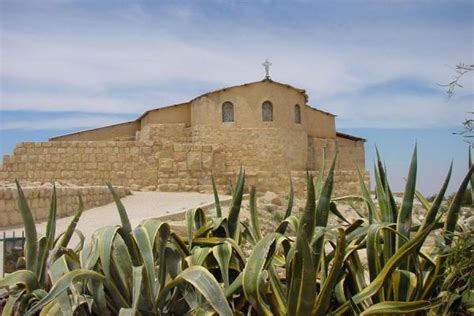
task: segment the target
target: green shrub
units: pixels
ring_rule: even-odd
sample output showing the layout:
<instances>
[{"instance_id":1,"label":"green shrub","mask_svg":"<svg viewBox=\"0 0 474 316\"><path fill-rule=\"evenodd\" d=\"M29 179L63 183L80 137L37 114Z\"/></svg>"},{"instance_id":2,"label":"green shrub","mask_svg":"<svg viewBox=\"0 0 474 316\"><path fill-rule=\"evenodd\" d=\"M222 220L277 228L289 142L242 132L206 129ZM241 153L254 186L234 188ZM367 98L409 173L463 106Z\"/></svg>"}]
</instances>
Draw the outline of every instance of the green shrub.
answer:
<instances>
[{"instance_id":1,"label":"green shrub","mask_svg":"<svg viewBox=\"0 0 474 316\"><path fill-rule=\"evenodd\" d=\"M292 188L285 217L273 233L262 234L255 188L250 189L250 224L241 223L239 218L245 184L245 173L242 169L235 185L228 216L223 217L216 193L216 215L211 217L199 208L186 211L187 234L183 239L173 232L168 224L156 219L149 219L132 229L125 209L110 185L123 224L104 227L96 231L89 243L70 247L69 243L82 208L65 233L58 238L55 233L56 198L53 194L46 236L38 237L30 210L18 185L18 204L22 214L26 232L25 269L17 271L0 280L0 288L7 288L9 296L3 314L82 315L171 315L217 313L223 315L338 315L413 314L417 313L435 315L454 312L455 308L466 308L470 300L468 279L458 277L451 262L459 262L456 256L464 256L470 251L456 226L463 196L472 173L470 169L446 213L439 212L450 177L451 170L432 204L415 190L417 162L415 149L401 206L396 204L380 159L375 168L377 201L373 199L361 176L361 195L331 199L335 161L331 166L326 179L308 176L306 205L300 217L293 215L293 193ZM362 202L365 209L355 210L361 216L351 223L338 210L337 204L344 201ZM412 209L415 197L419 199L426 211L425 221L417 227L411 224ZM423 246L428 235L438 231L443 239L431 249ZM336 228L327 224L330 211L347 223ZM250 255L244 253L245 245L250 245ZM458 268L465 272L465 263Z\"/></svg>"}]
</instances>

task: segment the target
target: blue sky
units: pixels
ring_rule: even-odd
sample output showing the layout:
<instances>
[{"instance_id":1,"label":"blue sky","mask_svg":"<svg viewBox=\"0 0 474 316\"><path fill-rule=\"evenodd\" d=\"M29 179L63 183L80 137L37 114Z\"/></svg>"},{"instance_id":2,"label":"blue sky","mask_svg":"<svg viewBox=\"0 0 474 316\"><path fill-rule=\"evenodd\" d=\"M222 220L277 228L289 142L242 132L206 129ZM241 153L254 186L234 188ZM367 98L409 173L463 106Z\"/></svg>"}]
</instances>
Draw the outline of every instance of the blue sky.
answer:
<instances>
[{"instance_id":1,"label":"blue sky","mask_svg":"<svg viewBox=\"0 0 474 316\"><path fill-rule=\"evenodd\" d=\"M474 108L474 75L466 77L454 98L448 100L445 91L439 84L448 82L454 75L454 66L460 62L472 63L474 58L474 1L442 0L263 1L0 1L0 153L4 155L12 152L15 142L44 140L54 135L133 119L147 109L185 101L210 90L263 78L262 60L269 58L273 64L271 71L272 78L308 90L310 105L337 114L338 129L367 138L367 167L372 168L375 143L379 146L389 169L393 187L401 191L414 143L418 141L420 158L418 187L429 195L438 189L452 159L455 164L452 191L466 170L467 146L458 136L451 135Z\"/></svg>"}]
</instances>

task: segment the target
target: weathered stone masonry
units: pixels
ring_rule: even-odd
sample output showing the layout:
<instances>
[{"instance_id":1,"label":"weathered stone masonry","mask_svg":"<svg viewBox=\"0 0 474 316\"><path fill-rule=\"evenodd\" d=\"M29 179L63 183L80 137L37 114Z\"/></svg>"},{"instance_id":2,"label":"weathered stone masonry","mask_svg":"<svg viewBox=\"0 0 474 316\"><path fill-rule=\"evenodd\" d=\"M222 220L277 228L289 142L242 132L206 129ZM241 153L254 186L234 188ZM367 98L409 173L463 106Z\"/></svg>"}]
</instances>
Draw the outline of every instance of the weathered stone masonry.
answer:
<instances>
[{"instance_id":1,"label":"weathered stone masonry","mask_svg":"<svg viewBox=\"0 0 474 316\"><path fill-rule=\"evenodd\" d=\"M286 171L280 164L282 157L278 155L281 149L291 156L296 150L288 144L277 146L267 146L272 143L270 135L277 135L270 130L255 130L246 132L248 137L255 133L254 145L238 144L238 139L244 135L228 135L228 142L223 144L218 140L218 144L185 142L185 136L159 137L159 130L180 132L173 135L186 135L186 127L177 125L160 124L149 128L156 139L129 141L63 141L28 143L18 143L13 155L4 157L4 164L0 173L4 180L17 178L23 180L49 182L56 180L67 180L78 185L103 184L109 180L115 185L138 188L147 187L161 191L211 191L210 177L212 172L221 191L226 191L241 166L245 166L248 184L254 184L261 190L284 192L288 190L290 175L299 192L304 188L305 170ZM339 194L351 193L358 180L355 170L339 170L336 174L336 189ZM327 146L328 159L332 158L334 146ZM339 165L349 163L340 158ZM230 147L241 147L233 152ZM295 155L295 161L301 158Z\"/></svg>"},{"instance_id":2,"label":"weathered stone masonry","mask_svg":"<svg viewBox=\"0 0 474 316\"><path fill-rule=\"evenodd\" d=\"M258 191L288 192L290 175L298 193L303 194L307 170L317 173L325 157L327 167L338 150L335 192L340 195L358 191L359 183L356 169L360 168L366 181L369 177L365 170L364 139L336 132L334 115L308 107L305 91L268 80L260 82L224 89L203 95L187 103L148 111L135 121L57 137L47 142L17 144L13 154L4 157L0 173L0 180L10 181L16 178L27 181L50 182L54 180L64 180L77 184L103 184L107 181L134 189L144 188L162 191L211 191L211 172L215 177L220 191L228 191L229 183L234 181L240 167L244 166L247 174L246 183L256 185ZM226 101L234 105L234 122L222 122L222 105ZM262 123L261 104L269 100L273 107L273 121ZM301 122L295 122L294 107L301 105Z\"/></svg>"}]
</instances>

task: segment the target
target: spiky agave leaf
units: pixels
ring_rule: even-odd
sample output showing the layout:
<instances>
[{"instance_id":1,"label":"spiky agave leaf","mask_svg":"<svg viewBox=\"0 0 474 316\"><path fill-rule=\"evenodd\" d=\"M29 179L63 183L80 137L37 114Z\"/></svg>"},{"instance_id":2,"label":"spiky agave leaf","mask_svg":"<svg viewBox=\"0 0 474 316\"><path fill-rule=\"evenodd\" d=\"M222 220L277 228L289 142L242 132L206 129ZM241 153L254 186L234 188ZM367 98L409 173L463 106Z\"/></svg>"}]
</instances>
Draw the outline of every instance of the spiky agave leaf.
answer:
<instances>
[{"instance_id":1,"label":"spiky agave leaf","mask_svg":"<svg viewBox=\"0 0 474 316\"><path fill-rule=\"evenodd\" d=\"M54 246L56 226L57 200L56 187L53 183L53 191L51 196L50 207L48 215L46 230L46 236L42 237L38 240L38 252L37 257L36 268L38 279L40 284L43 284L44 280L45 280L48 257L50 252Z\"/></svg>"},{"instance_id":2,"label":"spiky agave leaf","mask_svg":"<svg viewBox=\"0 0 474 316\"><path fill-rule=\"evenodd\" d=\"M132 227L128 215L124 206L119 196L116 192L111 183L107 182L106 184L108 187L112 195L117 208L118 213L121 220L121 225L123 233L122 236L129 249L134 266L135 265L140 265L141 263L139 257L138 251L134 242L131 236L132 234Z\"/></svg>"},{"instance_id":3,"label":"spiky agave leaf","mask_svg":"<svg viewBox=\"0 0 474 316\"><path fill-rule=\"evenodd\" d=\"M224 292L212 274L204 268L200 266L193 266L184 270L172 281L165 286L161 292L157 300L157 304L161 309L167 304L166 299L171 290L183 283L188 283L192 285L206 300L219 315L230 316L234 315L225 297Z\"/></svg>"},{"instance_id":4,"label":"spiky agave leaf","mask_svg":"<svg viewBox=\"0 0 474 316\"><path fill-rule=\"evenodd\" d=\"M133 267L133 286L132 307L130 308L122 308L120 311L119 315L122 316L133 316L137 315L138 311L138 305L141 295L142 284L143 270L143 266L135 266L137 267Z\"/></svg>"},{"instance_id":5,"label":"spiky agave leaf","mask_svg":"<svg viewBox=\"0 0 474 316\"><path fill-rule=\"evenodd\" d=\"M262 240L262 235L259 220L259 216L257 208L256 193L256 191L255 186L251 186L250 191L250 198L249 202L250 210L250 214L251 226L253 235L256 239L257 243L261 238Z\"/></svg>"},{"instance_id":6,"label":"spiky agave leaf","mask_svg":"<svg viewBox=\"0 0 474 316\"><path fill-rule=\"evenodd\" d=\"M57 205L57 201L56 186L54 182L53 185L53 190L51 198L50 207L49 211L48 216L46 231L46 235L48 242L48 249L53 249L54 245L55 236L56 228L56 223Z\"/></svg>"},{"instance_id":7,"label":"spiky agave leaf","mask_svg":"<svg viewBox=\"0 0 474 316\"><path fill-rule=\"evenodd\" d=\"M216 217L222 217L222 212L221 208L220 201L217 190L214 176L215 175L211 174L212 185L214 197L215 203L216 213Z\"/></svg>"},{"instance_id":8,"label":"spiky agave leaf","mask_svg":"<svg viewBox=\"0 0 474 316\"><path fill-rule=\"evenodd\" d=\"M311 239L314 231L315 221L316 203L315 190L313 180L313 176L308 173L307 176L307 195L305 208L300 220L299 230L303 230L306 235L306 240Z\"/></svg>"},{"instance_id":9,"label":"spiky agave leaf","mask_svg":"<svg viewBox=\"0 0 474 316\"><path fill-rule=\"evenodd\" d=\"M327 176L324 182L319 199L317 204L316 211L315 225L323 227L327 226L331 197L333 188L335 167L337 158L337 153L333 160Z\"/></svg>"},{"instance_id":10,"label":"spiky agave leaf","mask_svg":"<svg viewBox=\"0 0 474 316\"><path fill-rule=\"evenodd\" d=\"M19 270L7 275L2 279L0 279L0 288L2 289L14 286L15 285L21 285L21 287L25 289L26 293L29 293L38 288L39 288L38 280L33 272L29 270Z\"/></svg>"},{"instance_id":11,"label":"spiky agave leaf","mask_svg":"<svg viewBox=\"0 0 474 316\"><path fill-rule=\"evenodd\" d=\"M361 316L366 315L373 315L390 314L388 315L403 314L403 315L421 312L426 311L434 306L428 301L414 301L410 302L390 301L386 301L384 302L378 303L371 306L365 310L360 314Z\"/></svg>"},{"instance_id":12,"label":"spiky agave leaf","mask_svg":"<svg viewBox=\"0 0 474 316\"><path fill-rule=\"evenodd\" d=\"M442 186L440 190L428 211L422 224L418 230L422 230L435 221L439 210L445 195L450 179L452 171L453 164L451 163L448 173Z\"/></svg>"},{"instance_id":13,"label":"spiky agave leaf","mask_svg":"<svg viewBox=\"0 0 474 316\"><path fill-rule=\"evenodd\" d=\"M376 146L376 154L377 160L374 174L376 178L379 182L378 184L383 193L376 190L377 199L381 204L384 200L385 206L383 209L381 206L381 211L386 213L382 215L382 221L387 222L396 222L398 217L398 208L394 196L391 191L386 170L384 166L379 152Z\"/></svg>"},{"instance_id":14,"label":"spiky agave leaf","mask_svg":"<svg viewBox=\"0 0 474 316\"><path fill-rule=\"evenodd\" d=\"M337 153L336 153L326 179L325 179L324 183L315 211L315 226L320 227L325 227L327 226L330 209L331 196L332 194L334 179L334 173L337 157ZM315 240L312 241L313 245L312 249L313 261L316 273L318 272L320 265L321 256L324 250L324 232L323 235ZM315 239L311 235L308 239L309 240Z\"/></svg>"},{"instance_id":15,"label":"spiky agave leaf","mask_svg":"<svg viewBox=\"0 0 474 316\"><path fill-rule=\"evenodd\" d=\"M331 268L328 274L314 303L313 308L312 314L317 316L322 315L326 315L333 293L335 287L341 273L341 269L344 262L345 242L345 233L343 229L339 227L335 253Z\"/></svg>"},{"instance_id":16,"label":"spiky agave leaf","mask_svg":"<svg viewBox=\"0 0 474 316\"><path fill-rule=\"evenodd\" d=\"M296 244L296 250L290 263L288 279L288 306L287 315L293 316L302 315L310 315L312 310L316 293L316 272L309 244L307 239L305 233L301 230L297 237Z\"/></svg>"},{"instance_id":17,"label":"spiky agave leaf","mask_svg":"<svg viewBox=\"0 0 474 316\"><path fill-rule=\"evenodd\" d=\"M397 231L401 234L396 236L396 244L397 250L404 244L405 240L399 236L410 237L410 233L412 221L412 214L414 195L415 195L417 164L417 148L415 144L415 147L412 158L410 166L401 207L398 213L397 224Z\"/></svg>"},{"instance_id":18,"label":"spiky agave leaf","mask_svg":"<svg viewBox=\"0 0 474 316\"><path fill-rule=\"evenodd\" d=\"M117 207L123 228L127 235L132 233L132 228L128 215L124 206L120 199L119 195L118 195L110 182L105 183L108 187L112 195Z\"/></svg>"},{"instance_id":19,"label":"spiky agave leaf","mask_svg":"<svg viewBox=\"0 0 474 316\"><path fill-rule=\"evenodd\" d=\"M186 211L185 216L187 231L188 246L191 251L193 244L193 238L195 233L198 234L197 232L207 224L207 218L205 212L200 208L196 208L194 209L190 209ZM207 229L211 229L210 225Z\"/></svg>"},{"instance_id":20,"label":"spiky agave leaf","mask_svg":"<svg viewBox=\"0 0 474 316\"><path fill-rule=\"evenodd\" d=\"M277 228L276 231L277 232L281 234L284 234L287 228L288 224L288 219L291 215L294 203L294 192L293 183L290 176L289 182L290 184L290 189L288 195L288 203L284 218L282 222Z\"/></svg>"},{"instance_id":21,"label":"spiky agave leaf","mask_svg":"<svg viewBox=\"0 0 474 316\"><path fill-rule=\"evenodd\" d=\"M413 250L423 243L427 236L432 230L434 223L422 231L417 233L417 234L403 245L388 261L374 280L365 288L360 292L353 297L353 301L357 304L369 298L377 292L383 284L387 277L395 270L398 265L406 259L409 255L413 254Z\"/></svg>"},{"instance_id":22,"label":"spiky agave leaf","mask_svg":"<svg viewBox=\"0 0 474 316\"><path fill-rule=\"evenodd\" d=\"M225 242L212 248L212 253L218 264L220 269L223 283L225 288L229 287L230 283L229 271L230 269L230 264L232 256L232 247L229 243Z\"/></svg>"},{"instance_id":23,"label":"spiky agave leaf","mask_svg":"<svg viewBox=\"0 0 474 316\"><path fill-rule=\"evenodd\" d=\"M378 215L375 204L372 199L370 191L365 182L359 167L357 167L357 171L358 175L359 183L361 190L362 195L365 200L367 206L368 212L368 218L369 224L373 224L373 218ZM378 216L376 219L378 221L382 220Z\"/></svg>"},{"instance_id":24,"label":"spiky agave leaf","mask_svg":"<svg viewBox=\"0 0 474 316\"><path fill-rule=\"evenodd\" d=\"M242 201L244 188L245 178L245 170L241 167L239 174L232 200L229 211L228 220L228 226L231 239L232 237L235 241L239 241L240 236L239 215Z\"/></svg>"},{"instance_id":25,"label":"spiky agave leaf","mask_svg":"<svg viewBox=\"0 0 474 316\"><path fill-rule=\"evenodd\" d=\"M460 209L461 209L463 196L465 192L470 181L471 181L474 168L472 165L467 173L453 199L448 209L448 210L444 227L445 241L448 246L452 240L452 234L454 231L457 221Z\"/></svg>"},{"instance_id":26,"label":"spiky agave leaf","mask_svg":"<svg viewBox=\"0 0 474 316\"><path fill-rule=\"evenodd\" d=\"M75 215L68 226L66 230L62 236L58 244L59 247L63 247L63 248L67 247L72 236L77 226L79 220L81 216L84 209L82 197L79 193L78 195L78 208Z\"/></svg>"},{"instance_id":27,"label":"spiky agave leaf","mask_svg":"<svg viewBox=\"0 0 474 316\"><path fill-rule=\"evenodd\" d=\"M267 235L256 244L250 256L243 272L243 277L242 284L244 291L245 297L255 310L262 314L268 315L272 314L270 307L263 296L261 287L262 285L262 273L264 273L266 267L270 261L275 251L276 245L276 238L279 236L275 232Z\"/></svg>"},{"instance_id":28,"label":"spiky agave leaf","mask_svg":"<svg viewBox=\"0 0 474 316\"><path fill-rule=\"evenodd\" d=\"M125 233L121 227L115 226L108 226L99 230L97 236L97 250L100 262L100 271L105 277L104 285L106 290L112 293L111 298L115 306L119 307L130 307L128 291L119 290L117 285L118 281L115 277L114 279L113 270L112 251L114 251L114 240L119 233L124 239Z\"/></svg>"},{"instance_id":29,"label":"spiky agave leaf","mask_svg":"<svg viewBox=\"0 0 474 316\"><path fill-rule=\"evenodd\" d=\"M16 178L15 182L17 187L17 206L20 212L22 219L25 231L25 256L26 268L36 274L38 249L38 240L36 228L34 220L30 209L27 202L23 191L20 185L18 180Z\"/></svg>"},{"instance_id":30,"label":"spiky agave leaf","mask_svg":"<svg viewBox=\"0 0 474 316\"><path fill-rule=\"evenodd\" d=\"M470 181L474 168L472 166L465 176L458 189L448 209L443 229L444 239L445 244L448 246L452 243L453 234L457 221L460 209L461 209L463 195ZM435 267L429 272L424 285L423 292L419 298L424 299L428 299L435 292L436 288L441 285L444 274L444 264L446 260L446 257L443 253L443 249L441 249L436 261Z\"/></svg>"},{"instance_id":31,"label":"spiky agave leaf","mask_svg":"<svg viewBox=\"0 0 474 316\"><path fill-rule=\"evenodd\" d=\"M53 286L46 296L38 302L30 309L28 311L25 315L33 315L44 307L44 306L52 301L77 282L82 280L83 281L95 279L100 281L104 279L104 276L96 272L82 269L78 269L69 272L62 276Z\"/></svg>"}]
</instances>

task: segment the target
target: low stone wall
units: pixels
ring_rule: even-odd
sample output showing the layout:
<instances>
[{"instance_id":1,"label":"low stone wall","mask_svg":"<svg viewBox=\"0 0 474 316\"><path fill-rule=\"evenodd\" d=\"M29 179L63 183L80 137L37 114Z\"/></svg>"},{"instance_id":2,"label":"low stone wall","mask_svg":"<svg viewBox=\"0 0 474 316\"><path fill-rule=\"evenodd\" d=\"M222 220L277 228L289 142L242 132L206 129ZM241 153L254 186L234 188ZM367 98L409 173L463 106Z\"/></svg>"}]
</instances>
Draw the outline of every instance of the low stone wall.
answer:
<instances>
[{"instance_id":1,"label":"low stone wall","mask_svg":"<svg viewBox=\"0 0 474 316\"><path fill-rule=\"evenodd\" d=\"M113 201L112 195L106 186L87 186L65 185L57 184L56 188L57 198L57 218L73 215L77 211L79 202L78 194L81 195L85 209L91 208L107 204ZM48 215L53 187L51 183L23 183L22 188L35 221L39 221L46 220ZM0 227L8 227L21 225L22 221L20 213L16 205L17 190L15 184L11 182L5 182L0 184ZM130 194L130 190L123 187L115 187L116 192L122 197L126 195Z\"/></svg>"}]
</instances>

